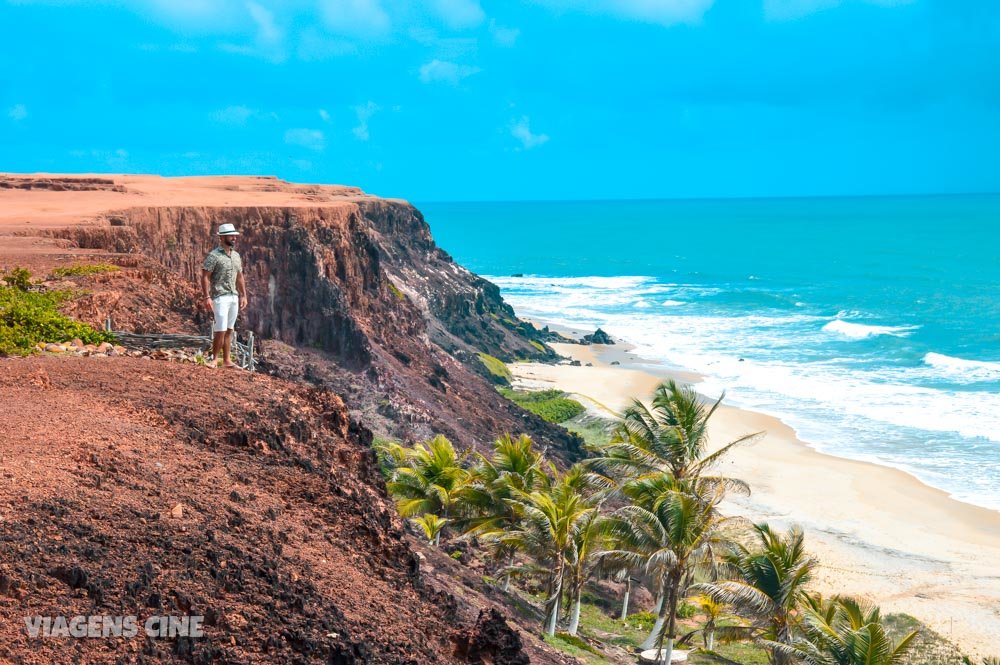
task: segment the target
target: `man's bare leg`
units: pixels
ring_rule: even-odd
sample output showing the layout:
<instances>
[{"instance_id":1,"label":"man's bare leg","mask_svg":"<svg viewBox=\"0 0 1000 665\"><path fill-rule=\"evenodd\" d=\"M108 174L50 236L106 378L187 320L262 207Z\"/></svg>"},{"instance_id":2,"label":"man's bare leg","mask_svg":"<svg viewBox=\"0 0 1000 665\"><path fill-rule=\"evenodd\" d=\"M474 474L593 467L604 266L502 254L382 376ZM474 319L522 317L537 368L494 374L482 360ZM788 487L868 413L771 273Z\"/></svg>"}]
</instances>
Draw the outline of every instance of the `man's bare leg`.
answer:
<instances>
[{"instance_id":1,"label":"man's bare leg","mask_svg":"<svg viewBox=\"0 0 1000 665\"><path fill-rule=\"evenodd\" d=\"M234 333L233 329L228 329L224 335L224 360L223 367L236 367L235 363L232 362L231 355L231 348L232 338Z\"/></svg>"},{"instance_id":2,"label":"man's bare leg","mask_svg":"<svg viewBox=\"0 0 1000 665\"><path fill-rule=\"evenodd\" d=\"M213 364L217 364L218 359L219 359L224 347L227 333L224 331L219 332L214 332L213 337L213 341L212 360Z\"/></svg>"}]
</instances>

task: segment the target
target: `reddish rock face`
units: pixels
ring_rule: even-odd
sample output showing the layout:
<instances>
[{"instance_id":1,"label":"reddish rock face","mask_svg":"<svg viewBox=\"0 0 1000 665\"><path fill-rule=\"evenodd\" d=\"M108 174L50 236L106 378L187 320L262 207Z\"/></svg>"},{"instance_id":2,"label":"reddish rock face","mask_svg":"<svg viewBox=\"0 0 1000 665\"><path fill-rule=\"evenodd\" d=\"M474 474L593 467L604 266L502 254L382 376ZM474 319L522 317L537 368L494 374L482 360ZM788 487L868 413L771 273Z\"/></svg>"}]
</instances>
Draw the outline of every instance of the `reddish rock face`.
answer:
<instances>
[{"instance_id":1,"label":"reddish rock face","mask_svg":"<svg viewBox=\"0 0 1000 665\"><path fill-rule=\"evenodd\" d=\"M507 402L459 360L481 347L499 356L519 353L520 333L471 316L506 309L495 288L465 271L434 247L420 214L404 203L378 201L347 188L294 186L271 179L163 179L117 176L44 185L51 178L11 177L0 189L45 200L40 204L0 191L0 268L28 262L38 275L68 261L113 261L124 269L77 280L91 293L71 304L70 312L99 326L110 315L123 328L192 333L205 323L193 284L217 224L237 224L252 300L244 319L258 332L276 339L265 344L267 366L277 377L126 357L42 357L0 360L0 395L4 416L0 484L0 660L29 664L58 662L479 663L569 663L511 618L494 610L500 599L483 595L481 575L436 549L427 549L406 535L376 466L368 423L413 440L439 431L470 447L505 431L529 431L555 452L570 450L572 438ZM205 639L31 640L24 629L25 615L204 615ZM19 227L16 244L5 232L44 218L44 233ZM261 204L238 208L225 203L229 193ZM421 572L416 551L434 563Z\"/></svg>"},{"instance_id":2,"label":"reddish rock face","mask_svg":"<svg viewBox=\"0 0 1000 665\"><path fill-rule=\"evenodd\" d=\"M223 223L233 223L241 233L236 246L243 259L250 300L241 322L261 338L282 343L264 343L265 367L280 376L311 381L341 393L352 410L366 413L372 427L411 441L442 433L464 446L484 446L506 431L531 433L557 457L576 458L581 439L524 411L499 396L487 381L476 353L482 351L503 359L556 357L544 343L541 352L533 343L544 339L531 325L519 321L494 285L462 268L434 244L421 213L405 202L356 196L285 206L139 206L106 213L97 224L59 229L51 233L85 247L142 255L158 263L181 283L196 285L204 256L218 242L214 231ZM191 303L179 305L204 328L208 319ZM92 311L98 323L116 312Z\"/></svg>"}]
</instances>

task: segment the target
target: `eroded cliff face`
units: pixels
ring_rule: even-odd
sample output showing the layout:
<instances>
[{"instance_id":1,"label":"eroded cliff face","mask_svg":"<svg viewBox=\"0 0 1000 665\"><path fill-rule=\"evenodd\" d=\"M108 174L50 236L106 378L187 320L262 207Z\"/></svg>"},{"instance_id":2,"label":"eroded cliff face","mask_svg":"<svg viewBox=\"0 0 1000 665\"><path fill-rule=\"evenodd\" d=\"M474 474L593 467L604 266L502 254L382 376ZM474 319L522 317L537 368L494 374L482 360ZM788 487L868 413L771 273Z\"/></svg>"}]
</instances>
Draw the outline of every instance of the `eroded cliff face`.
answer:
<instances>
[{"instance_id":1,"label":"eroded cliff face","mask_svg":"<svg viewBox=\"0 0 1000 665\"><path fill-rule=\"evenodd\" d=\"M483 446L505 431L532 433L559 458L571 459L579 455L580 438L527 413L499 396L487 381L476 353L482 351L503 359L556 357L532 326L518 320L495 286L461 267L435 245L422 215L407 203L369 197L314 206L182 206L132 207L106 215L96 225L56 232L84 246L147 255L191 285L198 281L204 256L215 244L215 229L222 223L233 223L241 232L237 247L243 257L250 305L242 314L245 326L264 339L265 362L274 374L324 385L343 395L352 409L374 427L410 441L442 432L464 446Z\"/></svg>"},{"instance_id":2,"label":"eroded cliff face","mask_svg":"<svg viewBox=\"0 0 1000 665\"><path fill-rule=\"evenodd\" d=\"M47 196L25 218L0 205L0 230L21 234L0 236L0 266L27 264L41 276L70 261L112 261L123 268L68 284L90 292L71 303L72 314L99 325L109 316L123 329L171 332L203 331L208 316L197 309L197 276L219 223L237 224L251 300L243 320L262 337L269 376L121 357L0 359L0 402L7 406L0 492L0 659L24 663L74 662L469 663L568 663L521 624L503 596L482 583L481 573L407 536L374 461L370 427L410 440L444 432L462 446L482 445L503 431L530 432L556 456L572 456L575 438L510 404L459 358L481 349L505 358L539 351L513 327L498 327L490 313L510 313L495 288L460 268L435 247L421 216L407 204L375 200L349 188L294 186L267 178L162 180L141 175L94 181L11 177L6 190ZM23 630L24 616L49 615L204 615L205 639L31 641ZM236 208L226 198L230 195L260 203ZM147 205L162 194L170 204Z\"/></svg>"}]
</instances>

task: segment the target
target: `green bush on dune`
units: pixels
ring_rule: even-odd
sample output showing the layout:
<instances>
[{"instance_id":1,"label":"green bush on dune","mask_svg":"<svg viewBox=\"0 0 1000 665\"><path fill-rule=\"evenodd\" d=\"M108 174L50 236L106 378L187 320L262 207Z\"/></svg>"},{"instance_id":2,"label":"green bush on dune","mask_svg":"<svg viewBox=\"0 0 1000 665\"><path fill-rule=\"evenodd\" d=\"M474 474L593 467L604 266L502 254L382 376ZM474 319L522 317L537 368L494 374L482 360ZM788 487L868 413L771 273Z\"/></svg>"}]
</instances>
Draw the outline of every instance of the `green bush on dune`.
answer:
<instances>
[{"instance_id":1,"label":"green bush on dune","mask_svg":"<svg viewBox=\"0 0 1000 665\"><path fill-rule=\"evenodd\" d=\"M34 352L35 343L44 342L59 342L79 337L84 343L114 342L112 334L96 330L89 325L72 319L60 313L57 308L74 294L67 291L36 292L27 290L30 285L30 273L21 268L3 275L4 286L0 286L0 356L17 355L28 355Z\"/></svg>"},{"instance_id":2,"label":"green bush on dune","mask_svg":"<svg viewBox=\"0 0 1000 665\"><path fill-rule=\"evenodd\" d=\"M585 407L579 402L566 397L566 393L555 389L539 391L519 391L501 387L500 391L503 396L529 411L552 423L561 423L577 416L585 411Z\"/></svg>"},{"instance_id":3,"label":"green bush on dune","mask_svg":"<svg viewBox=\"0 0 1000 665\"><path fill-rule=\"evenodd\" d=\"M104 264L96 263L94 264L80 264L52 269L51 277L62 278L120 271L120 267L110 264Z\"/></svg>"}]
</instances>

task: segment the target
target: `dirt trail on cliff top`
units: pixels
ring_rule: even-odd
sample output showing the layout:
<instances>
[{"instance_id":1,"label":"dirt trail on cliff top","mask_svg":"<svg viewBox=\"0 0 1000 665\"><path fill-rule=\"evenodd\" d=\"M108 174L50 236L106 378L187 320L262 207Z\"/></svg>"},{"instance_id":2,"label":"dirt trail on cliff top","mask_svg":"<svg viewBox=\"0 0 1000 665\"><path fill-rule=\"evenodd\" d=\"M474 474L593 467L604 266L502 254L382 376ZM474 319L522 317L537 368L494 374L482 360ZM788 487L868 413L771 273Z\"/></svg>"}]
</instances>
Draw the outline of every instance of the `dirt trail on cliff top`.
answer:
<instances>
[{"instance_id":1,"label":"dirt trail on cliff top","mask_svg":"<svg viewBox=\"0 0 1000 665\"><path fill-rule=\"evenodd\" d=\"M92 222L95 218L110 211L153 205L167 207L195 206L212 207L243 206L284 207L293 206L334 206L347 202L375 198L362 192L359 188L335 185L297 185L281 181L273 177L245 176L214 176L169 178L152 175L112 175L0 174L0 190L3 194L3 205L0 209L0 232L55 228Z\"/></svg>"},{"instance_id":2,"label":"dirt trail on cliff top","mask_svg":"<svg viewBox=\"0 0 1000 665\"><path fill-rule=\"evenodd\" d=\"M188 662L463 663L565 662L522 633L526 645L497 617L486 612L476 626L477 612L491 603L466 588L458 599L440 591L441 581L420 573L420 562L385 491L370 448L370 433L350 421L342 402L331 393L264 376L138 358L44 358L0 360L0 397L4 445L0 451L0 662L154 662L163 658ZM204 639L28 639L25 616L150 615L205 615Z\"/></svg>"}]
</instances>

